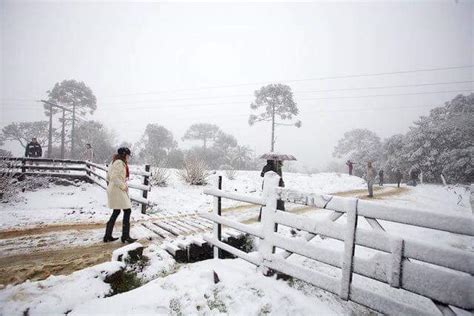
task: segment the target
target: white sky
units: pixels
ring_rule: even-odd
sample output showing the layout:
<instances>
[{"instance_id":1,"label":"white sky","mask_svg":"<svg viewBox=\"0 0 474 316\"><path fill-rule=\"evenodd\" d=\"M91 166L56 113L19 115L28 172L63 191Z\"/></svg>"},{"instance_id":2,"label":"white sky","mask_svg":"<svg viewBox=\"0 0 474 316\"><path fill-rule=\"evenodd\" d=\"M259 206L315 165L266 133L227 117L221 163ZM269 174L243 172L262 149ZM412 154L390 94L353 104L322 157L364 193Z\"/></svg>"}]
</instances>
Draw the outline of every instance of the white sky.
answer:
<instances>
[{"instance_id":1,"label":"white sky","mask_svg":"<svg viewBox=\"0 0 474 316\"><path fill-rule=\"evenodd\" d=\"M147 123L158 123L170 129L182 147L181 137L192 123L203 122L214 123L259 153L269 150L270 125L249 127L247 122L254 91L266 83L280 82L289 84L293 89L303 125L302 129L278 127L276 150L296 155L302 165L322 167L330 160L334 145L344 132L354 128L369 128L383 137L405 132L418 116L429 113L429 109L453 98L457 92L379 97L353 97L358 96L463 90L474 90L473 82L414 87L316 92L320 90L405 85L474 80L474 68L326 80L288 81L292 80L459 66L474 65L474 1L409 2L379 1L367 3L356 2L278 3L216 3L31 2L17 1L1 1L1 56L0 127L15 121L46 120L41 105L33 101L46 97L46 91L65 78L83 81L92 88L98 100L98 109L93 117L116 131L117 142L138 140ZM22 150L10 144L8 148L21 155Z\"/></svg>"}]
</instances>

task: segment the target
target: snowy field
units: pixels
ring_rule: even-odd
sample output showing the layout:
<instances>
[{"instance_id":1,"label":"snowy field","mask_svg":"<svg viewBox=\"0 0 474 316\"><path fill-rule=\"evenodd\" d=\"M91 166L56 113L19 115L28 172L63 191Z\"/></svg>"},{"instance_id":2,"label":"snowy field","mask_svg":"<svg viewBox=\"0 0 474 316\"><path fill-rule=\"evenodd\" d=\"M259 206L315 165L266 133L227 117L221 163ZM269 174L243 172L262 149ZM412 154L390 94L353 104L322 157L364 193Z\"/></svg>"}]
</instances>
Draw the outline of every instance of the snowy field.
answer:
<instances>
[{"instance_id":1,"label":"snowy field","mask_svg":"<svg viewBox=\"0 0 474 316\"><path fill-rule=\"evenodd\" d=\"M39 189L33 192L22 193L16 202L0 204L0 211L2 218L0 225L0 231L15 228L37 227L51 224L84 223L103 223L107 221L110 214L107 204L106 192L97 185L83 183L78 186L65 186L51 185L47 188ZM149 214L186 214L210 210L212 206L212 198L203 194L203 189L209 187L215 187L217 174L209 176L209 185L203 186L191 186L183 182L177 175L175 169L169 169L168 187L153 187L149 195L149 200L154 204ZM285 183L287 188L311 192L332 193L365 188L365 181L360 178L343 174L324 173L312 175L288 173L285 176ZM262 179L258 171L238 171L235 180L229 180L223 176L223 190L258 196L261 194ZM147 218L139 212L139 207L135 207L132 213L132 220L143 220ZM223 199L223 209L242 205L242 203ZM141 192L130 188L130 194L137 196ZM140 177L135 177L132 182L138 183Z\"/></svg>"},{"instance_id":2,"label":"snowy field","mask_svg":"<svg viewBox=\"0 0 474 316\"><path fill-rule=\"evenodd\" d=\"M111 296L111 286L103 281L107 275L123 268L123 264L111 261L91 266L67 275L53 275L41 281L28 281L14 285L9 285L0 290L0 315L42 315L117 315L184 314L212 315L219 314L246 315L327 315L372 314L370 310L352 303L345 302L333 295L297 280L287 281L264 277L256 267L240 259L226 260L209 260L193 264L178 264L153 241L145 250L145 255L150 258L149 264L138 275L144 285L132 291ZM30 251L41 251L56 247L70 247L99 244L103 230L103 224L111 213L107 208L105 191L96 185L82 184L77 186L62 186L54 185L32 192L22 193L17 201L0 205L1 218L0 225L0 259ZM469 198L470 191L461 186L420 185L416 187L404 187L400 191L389 184L382 190L375 191L377 203L421 209L427 212L438 212L454 214L472 214ZM159 216L192 214L198 212L209 212L212 207L212 198L202 194L204 187L194 187L183 183L172 171L168 187L153 187L149 197L155 205L148 215L140 214L138 207L132 212L132 233L141 238L140 232L133 224ZM286 188L307 192L338 193L348 196L365 196L365 180L347 175L326 173L311 175L287 173L285 177ZM473 238L421 228L410 227L381 221L382 226L390 233L401 235L406 238L473 251ZM261 192L261 179L258 172L240 171L235 180L223 179L223 188L229 191L258 196ZM224 200L224 216L259 225L250 219L255 217L258 208ZM297 255L293 255L289 260L318 271L337 276L338 270ZM303 216L316 220L327 217L329 211L303 208L287 203L288 208ZM333 249L342 248L341 242L317 237L310 242ZM54 227L98 224L95 229L71 231L57 231ZM432 303L425 300L418 300L409 295L403 298L436 313ZM29 228L34 234L18 237L11 232ZM356 255L371 257L370 251L356 249ZM34 228L47 229L53 227L52 233L34 232ZM213 187L217 176L213 174L207 187ZM219 275L220 283L214 284L213 270ZM359 226L370 230L369 224L361 220ZM282 234L292 235L288 228L281 227ZM303 232L295 232L293 238L303 238ZM367 283L367 287L377 290L377 284ZM17 244L14 240L20 240L23 248ZM345 223L344 216L337 223ZM354 282L364 282L359 278L355 278ZM38 245L42 238L44 245Z\"/></svg>"}]
</instances>

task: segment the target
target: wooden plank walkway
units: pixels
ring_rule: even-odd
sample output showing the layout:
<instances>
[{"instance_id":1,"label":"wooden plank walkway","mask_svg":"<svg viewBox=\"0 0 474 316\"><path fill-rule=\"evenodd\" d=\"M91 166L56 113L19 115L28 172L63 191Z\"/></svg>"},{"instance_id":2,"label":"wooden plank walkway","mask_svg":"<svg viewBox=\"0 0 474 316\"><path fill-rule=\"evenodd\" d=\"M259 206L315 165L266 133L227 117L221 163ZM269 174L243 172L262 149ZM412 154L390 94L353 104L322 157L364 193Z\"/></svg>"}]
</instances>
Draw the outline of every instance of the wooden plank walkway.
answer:
<instances>
[{"instance_id":1,"label":"wooden plank walkway","mask_svg":"<svg viewBox=\"0 0 474 316\"><path fill-rule=\"evenodd\" d=\"M141 235L147 235L151 242L157 244L175 257L178 261L194 261L208 258L212 258L212 248L203 238L204 235L211 235L213 227L212 222L199 216L198 213L187 214L164 211L159 214L152 214L147 221L140 221L139 225L134 225L134 229ZM231 228L223 228L222 240L225 242L232 238L234 240L241 238L244 234Z\"/></svg>"}]
</instances>

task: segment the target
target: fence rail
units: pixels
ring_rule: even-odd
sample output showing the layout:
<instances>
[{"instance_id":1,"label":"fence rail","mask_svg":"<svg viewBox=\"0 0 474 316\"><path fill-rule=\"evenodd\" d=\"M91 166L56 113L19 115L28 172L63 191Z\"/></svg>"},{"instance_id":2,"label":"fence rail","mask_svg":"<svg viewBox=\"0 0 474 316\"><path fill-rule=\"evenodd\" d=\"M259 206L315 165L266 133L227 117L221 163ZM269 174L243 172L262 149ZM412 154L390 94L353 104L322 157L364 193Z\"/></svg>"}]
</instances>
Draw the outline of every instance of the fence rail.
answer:
<instances>
[{"instance_id":1,"label":"fence rail","mask_svg":"<svg viewBox=\"0 0 474 316\"><path fill-rule=\"evenodd\" d=\"M452 306L469 311L474 310L474 254L468 251L444 246L435 245L393 235L386 232L378 220L387 221L474 237L474 221L472 216L438 214L417 209L397 208L362 200L324 195L310 194L278 188L279 176L271 171L265 174L263 198L248 197L216 189L209 189L204 192L215 197L263 205L261 225L257 226L250 226L221 217L216 206L213 214L202 214L201 216L216 223L216 227L224 225L259 238L258 252L246 253L223 243L217 235L205 237L206 241L221 249L256 265L272 269L303 280L323 289L338 295L345 300L350 300L386 314L427 315L433 312L386 294L391 287L432 301L442 315L456 315L455 310ZM328 218L322 221L276 210L277 199L298 204L309 205L333 211ZM307 268L285 259L292 255L296 254L331 266L339 270L341 277L337 277ZM318 235L344 242L342 249L330 248L307 242ZM307 232L305 240L287 237L277 232L276 225L283 225ZM361 285L360 278L373 280L385 290L380 292ZM354 255L356 246L368 247L372 253L368 258ZM358 217L368 220L372 230L358 227ZM347 219L346 224L339 224L335 222L345 214ZM358 282L353 282L353 275L358 275ZM283 252L275 252L275 248L283 249Z\"/></svg>"},{"instance_id":2,"label":"fence rail","mask_svg":"<svg viewBox=\"0 0 474 316\"><path fill-rule=\"evenodd\" d=\"M19 176L47 176L69 178L86 180L96 184L107 190L107 180L105 174L100 174L97 169L107 173L107 166L102 165L87 161L66 159L19 157L0 157L0 161L8 162L4 166L0 167L0 172L4 172L13 173ZM131 175L137 175L143 177L142 184L128 183L128 187L134 189L139 190L141 196L130 196L131 200L141 204L141 210L144 214L149 204L147 197L151 187L149 183L149 178L151 174L149 170L149 165L146 165L144 171L140 170L131 171ZM40 163L46 165L39 165Z\"/></svg>"}]
</instances>

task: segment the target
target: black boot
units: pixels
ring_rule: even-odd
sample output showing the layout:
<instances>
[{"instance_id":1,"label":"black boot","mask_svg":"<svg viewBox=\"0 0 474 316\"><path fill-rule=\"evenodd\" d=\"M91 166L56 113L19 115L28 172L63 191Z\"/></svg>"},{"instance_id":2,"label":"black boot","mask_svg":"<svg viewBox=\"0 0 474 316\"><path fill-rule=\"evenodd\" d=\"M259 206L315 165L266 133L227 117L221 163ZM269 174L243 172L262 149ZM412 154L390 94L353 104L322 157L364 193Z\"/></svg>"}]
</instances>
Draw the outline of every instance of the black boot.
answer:
<instances>
[{"instance_id":1,"label":"black boot","mask_svg":"<svg viewBox=\"0 0 474 316\"><path fill-rule=\"evenodd\" d=\"M106 225L106 230L105 235L103 238L103 242L109 242L114 241L119 239L114 237L113 238L112 234L116 219L118 216L120 212L120 210L114 210L113 213L110 218Z\"/></svg>"},{"instance_id":2,"label":"black boot","mask_svg":"<svg viewBox=\"0 0 474 316\"><path fill-rule=\"evenodd\" d=\"M132 243L136 241L138 239L131 238L129 234L130 232L130 218L131 210L129 209L125 209L124 212L123 222L122 233L121 241L124 243Z\"/></svg>"}]
</instances>

